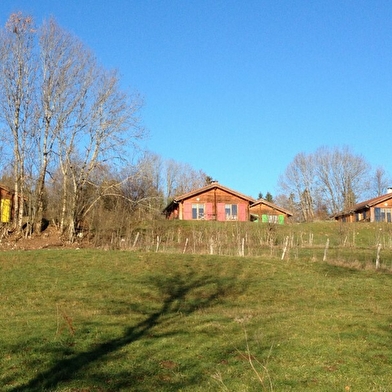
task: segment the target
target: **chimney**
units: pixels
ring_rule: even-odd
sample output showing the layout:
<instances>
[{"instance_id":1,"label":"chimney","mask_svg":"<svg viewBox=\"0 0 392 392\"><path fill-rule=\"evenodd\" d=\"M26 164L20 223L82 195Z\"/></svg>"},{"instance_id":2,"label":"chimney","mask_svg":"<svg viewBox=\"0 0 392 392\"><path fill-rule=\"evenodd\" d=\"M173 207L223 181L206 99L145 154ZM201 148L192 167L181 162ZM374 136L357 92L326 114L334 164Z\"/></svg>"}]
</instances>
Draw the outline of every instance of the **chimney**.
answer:
<instances>
[{"instance_id":1,"label":"chimney","mask_svg":"<svg viewBox=\"0 0 392 392\"><path fill-rule=\"evenodd\" d=\"M392 187L388 187L387 190L387 194L392 194Z\"/></svg>"}]
</instances>

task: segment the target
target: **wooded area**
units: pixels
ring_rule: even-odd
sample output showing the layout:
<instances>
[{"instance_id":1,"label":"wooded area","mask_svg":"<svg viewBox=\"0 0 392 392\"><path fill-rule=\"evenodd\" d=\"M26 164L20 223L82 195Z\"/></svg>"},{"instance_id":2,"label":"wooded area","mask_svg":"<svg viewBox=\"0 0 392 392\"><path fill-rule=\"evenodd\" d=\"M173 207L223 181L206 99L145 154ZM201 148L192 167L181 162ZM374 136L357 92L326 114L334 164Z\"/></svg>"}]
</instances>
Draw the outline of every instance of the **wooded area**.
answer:
<instances>
[{"instance_id":1,"label":"wooded area","mask_svg":"<svg viewBox=\"0 0 392 392\"><path fill-rule=\"evenodd\" d=\"M379 167L374 171L364 157L353 153L348 147L336 148L321 147L314 152L309 154L301 153L297 154L288 166L279 181L283 194L277 197L277 203L291 210L295 215L295 221L312 221L316 219L326 219L342 211L346 211L359 202L386 193L391 181L383 168Z\"/></svg>"},{"instance_id":2,"label":"wooded area","mask_svg":"<svg viewBox=\"0 0 392 392\"><path fill-rule=\"evenodd\" d=\"M158 215L167 200L176 192L184 192L205 183L205 174L173 161L164 161L156 154L139 152L136 142L147 134L139 117L143 101L138 93L129 93L122 90L118 74L101 66L87 47L74 36L62 29L53 18L36 27L31 16L12 14L0 34L0 119L2 126L1 176L0 183L13 190L12 230L23 231L27 237L33 232L39 233L47 220L55 224L63 235L72 242L80 229L88 224L90 228L110 224L119 227L137 213L144 218Z\"/></svg>"}]
</instances>

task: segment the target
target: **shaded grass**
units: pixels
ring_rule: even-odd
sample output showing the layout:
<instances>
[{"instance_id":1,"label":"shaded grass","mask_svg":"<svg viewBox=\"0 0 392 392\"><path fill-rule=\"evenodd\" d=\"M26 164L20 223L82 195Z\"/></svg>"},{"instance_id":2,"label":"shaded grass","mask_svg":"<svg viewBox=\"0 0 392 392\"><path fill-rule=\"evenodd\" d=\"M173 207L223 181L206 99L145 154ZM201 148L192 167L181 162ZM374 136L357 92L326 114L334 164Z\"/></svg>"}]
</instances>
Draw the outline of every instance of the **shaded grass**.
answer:
<instances>
[{"instance_id":1,"label":"shaded grass","mask_svg":"<svg viewBox=\"0 0 392 392\"><path fill-rule=\"evenodd\" d=\"M0 390L15 391L215 391L219 390L242 391L335 391L348 389L358 391L388 391L392 382L392 287L390 274L311 261L311 257L303 259L255 258L163 254L159 253L107 252L89 250L69 251L46 251L1 253L0 314Z\"/></svg>"}]
</instances>

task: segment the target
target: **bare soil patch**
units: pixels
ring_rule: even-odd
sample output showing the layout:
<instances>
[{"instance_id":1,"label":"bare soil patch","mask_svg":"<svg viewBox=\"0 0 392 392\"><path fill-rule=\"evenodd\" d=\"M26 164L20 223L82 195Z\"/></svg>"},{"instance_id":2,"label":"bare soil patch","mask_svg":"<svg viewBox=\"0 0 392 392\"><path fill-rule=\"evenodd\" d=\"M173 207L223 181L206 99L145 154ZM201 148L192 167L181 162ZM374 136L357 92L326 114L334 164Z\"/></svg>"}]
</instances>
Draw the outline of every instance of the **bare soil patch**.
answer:
<instances>
[{"instance_id":1,"label":"bare soil patch","mask_svg":"<svg viewBox=\"0 0 392 392\"><path fill-rule=\"evenodd\" d=\"M63 248L72 249L84 247L89 247L89 244L85 241L79 240L72 243L62 237L55 226L49 225L42 233L38 234L34 233L30 236L25 237L24 233L12 233L4 234L0 240L0 250L26 250L49 249L54 249Z\"/></svg>"}]
</instances>

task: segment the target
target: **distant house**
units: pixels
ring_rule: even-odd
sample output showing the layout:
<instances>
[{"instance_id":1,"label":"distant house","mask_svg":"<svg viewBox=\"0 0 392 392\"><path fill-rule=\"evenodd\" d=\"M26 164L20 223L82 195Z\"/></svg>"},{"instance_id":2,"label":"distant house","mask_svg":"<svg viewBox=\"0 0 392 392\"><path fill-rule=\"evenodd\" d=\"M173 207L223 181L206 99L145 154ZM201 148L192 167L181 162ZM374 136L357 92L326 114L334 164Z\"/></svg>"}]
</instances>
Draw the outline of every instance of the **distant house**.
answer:
<instances>
[{"instance_id":1,"label":"distant house","mask_svg":"<svg viewBox=\"0 0 392 392\"><path fill-rule=\"evenodd\" d=\"M278 206L273 203L263 199L259 199L250 206L250 215L252 221L260 221L264 223L277 223L282 224L286 222L288 218L294 215L289 211L283 208Z\"/></svg>"},{"instance_id":2,"label":"distant house","mask_svg":"<svg viewBox=\"0 0 392 392\"><path fill-rule=\"evenodd\" d=\"M293 214L265 200L257 200L226 187L217 182L213 182L206 186L177 197L164 209L164 213L168 219L193 220L239 221L255 221L279 223L284 223L287 218Z\"/></svg>"},{"instance_id":3,"label":"distant house","mask_svg":"<svg viewBox=\"0 0 392 392\"><path fill-rule=\"evenodd\" d=\"M379 222L392 222L392 189L388 188L388 193L363 202L359 203L355 205L348 211L344 211L339 213L334 216L336 220L346 222L356 222L360 221Z\"/></svg>"},{"instance_id":4,"label":"distant house","mask_svg":"<svg viewBox=\"0 0 392 392\"><path fill-rule=\"evenodd\" d=\"M239 221L250 221L250 207L256 200L224 186L215 181L210 184L177 197L164 209L164 213L168 219L193 220Z\"/></svg>"}]
</instances>

